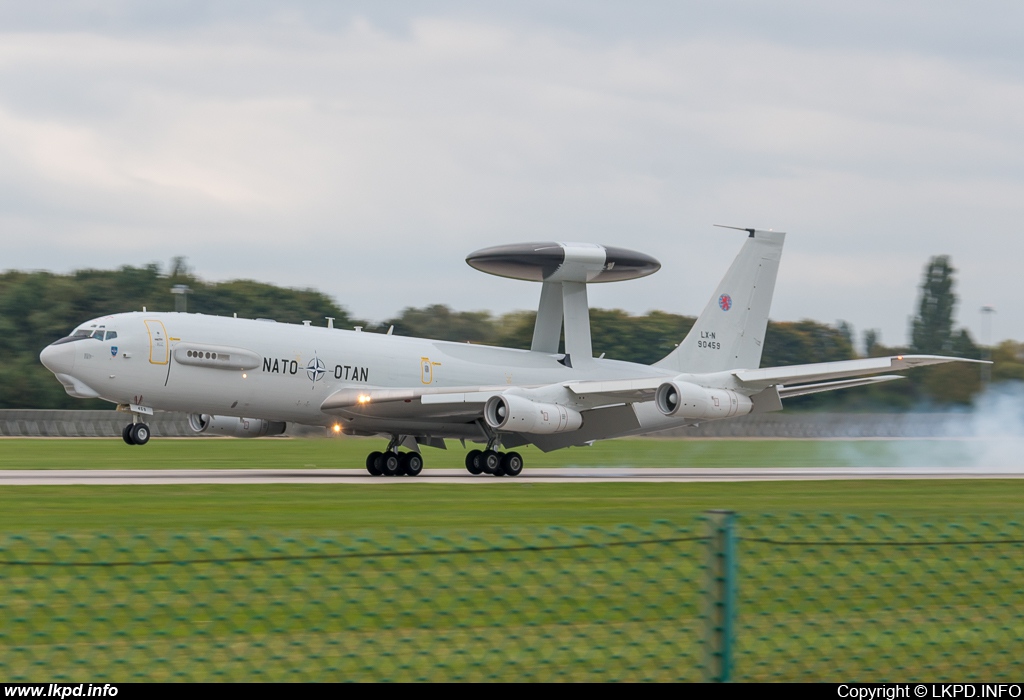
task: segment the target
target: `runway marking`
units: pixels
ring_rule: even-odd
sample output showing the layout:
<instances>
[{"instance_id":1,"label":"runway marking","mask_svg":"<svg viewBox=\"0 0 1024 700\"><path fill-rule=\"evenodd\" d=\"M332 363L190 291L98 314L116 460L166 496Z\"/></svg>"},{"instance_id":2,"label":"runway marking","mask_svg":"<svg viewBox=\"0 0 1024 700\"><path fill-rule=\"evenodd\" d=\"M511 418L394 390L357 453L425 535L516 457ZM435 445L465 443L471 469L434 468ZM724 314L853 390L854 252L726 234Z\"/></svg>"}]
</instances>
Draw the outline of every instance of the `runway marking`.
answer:
<instances>
[{"instance_id":1,"label":"runway marking","mask_svg":"<svg viewBox=\"0 0 1024 700\"><path fill-rule=\"evenodd\" d=\"M402 484L425 483L463 484L546 483L688 483L711 482L922 479L1024 479L1024 468L986 469L963 467L888 467L780 468L609 468L541 468L525 471L517 478L495 477L484 475L474 476L457 469L424 470L418 477L375 477L360 469L282 470L263 469L241 470L207 469L165 470L0 470L0 486L31 485L160 485L183 484Z\"/></svg>"}]
</instances>

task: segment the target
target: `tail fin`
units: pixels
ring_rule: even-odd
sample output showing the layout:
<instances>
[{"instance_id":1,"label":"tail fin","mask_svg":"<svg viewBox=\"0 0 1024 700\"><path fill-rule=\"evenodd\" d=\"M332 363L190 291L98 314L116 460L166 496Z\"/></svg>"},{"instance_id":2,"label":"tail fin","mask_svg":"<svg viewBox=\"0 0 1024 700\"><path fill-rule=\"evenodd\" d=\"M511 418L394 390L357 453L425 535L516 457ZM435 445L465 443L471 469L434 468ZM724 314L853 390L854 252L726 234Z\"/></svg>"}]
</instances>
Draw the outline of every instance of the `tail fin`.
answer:
<instances>
[{"instance_id":1,"label":"tail fin","mask_svg":"<svg viewBox=\"0 0 1024 700\"><path fill-rule=\"evenodd\" d=\"M759 368L768 317L785 236L784 232L744 229L749 236L709 302L684 340L675 350L654 365L681 372L708 373L740 368L753 369Z\"/></svg>"}]
</instances>

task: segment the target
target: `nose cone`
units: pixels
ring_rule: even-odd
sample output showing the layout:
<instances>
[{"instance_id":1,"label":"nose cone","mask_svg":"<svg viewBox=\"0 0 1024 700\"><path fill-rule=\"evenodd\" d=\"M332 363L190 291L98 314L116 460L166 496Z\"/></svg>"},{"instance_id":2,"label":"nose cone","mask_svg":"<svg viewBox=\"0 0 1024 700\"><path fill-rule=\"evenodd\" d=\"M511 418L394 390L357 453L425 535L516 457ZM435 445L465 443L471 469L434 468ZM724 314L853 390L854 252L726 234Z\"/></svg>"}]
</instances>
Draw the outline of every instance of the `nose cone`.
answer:
<instances>
[{"instance_id":1,"label":"nose cone","mask_svg":"<svg viewBox=\"0 0 1024 700\"><path fill-rule=\"evenodd\" d=\"M43 349L40 354L40 360L45 367L55 374L69 374L73 370L75 359L75 348L73 343L64 343L66 344L50 345Z\"/></svg>"}]
</instances>

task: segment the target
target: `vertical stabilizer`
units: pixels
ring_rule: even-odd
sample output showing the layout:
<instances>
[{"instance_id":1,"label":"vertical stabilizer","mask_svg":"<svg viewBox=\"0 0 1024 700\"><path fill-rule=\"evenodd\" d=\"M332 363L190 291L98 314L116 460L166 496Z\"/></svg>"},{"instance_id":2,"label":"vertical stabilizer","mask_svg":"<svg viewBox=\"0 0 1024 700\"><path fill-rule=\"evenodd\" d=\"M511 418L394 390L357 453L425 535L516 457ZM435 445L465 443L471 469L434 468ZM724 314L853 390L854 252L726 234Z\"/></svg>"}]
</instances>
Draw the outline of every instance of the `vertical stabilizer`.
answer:
<instances>
[{"instance_id":1,"label":"vertical stabilizer","mask_svg":"<svg viewBox=\"0 0 1024 700\"><path fill-rule=\"evenodd\" d=\"M744 229L749 236L707 305L682 343L671 353L654 365L682 372L709 373L739 368L754 369L759 368L768 317L785 236L784 232Z\"/></svg>"}]
</instances>

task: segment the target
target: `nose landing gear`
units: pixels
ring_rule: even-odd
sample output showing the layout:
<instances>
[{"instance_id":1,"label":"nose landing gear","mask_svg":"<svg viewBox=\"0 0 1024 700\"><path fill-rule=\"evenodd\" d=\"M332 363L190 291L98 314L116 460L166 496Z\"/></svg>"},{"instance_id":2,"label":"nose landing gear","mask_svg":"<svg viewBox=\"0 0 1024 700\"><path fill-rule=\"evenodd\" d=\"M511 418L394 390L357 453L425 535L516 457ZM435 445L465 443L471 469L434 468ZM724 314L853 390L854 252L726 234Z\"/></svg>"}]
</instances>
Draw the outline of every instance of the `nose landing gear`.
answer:
<instances>
[{"instance_id":1,"label":"nose landing gear","mask_svg":"<svg viewBox=\"0 0 1024 700\"><path fill-rule=\"evenodd\" d=\"M132 422L124 427L122 431L122 438L125 443L129 445L144 445L149 442L151 435L150 427L142 421L146 415L153 416L153 409L148 407L134 404L118 404L117 411L131 414Z\"/></svg>"}]
</instances>

